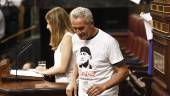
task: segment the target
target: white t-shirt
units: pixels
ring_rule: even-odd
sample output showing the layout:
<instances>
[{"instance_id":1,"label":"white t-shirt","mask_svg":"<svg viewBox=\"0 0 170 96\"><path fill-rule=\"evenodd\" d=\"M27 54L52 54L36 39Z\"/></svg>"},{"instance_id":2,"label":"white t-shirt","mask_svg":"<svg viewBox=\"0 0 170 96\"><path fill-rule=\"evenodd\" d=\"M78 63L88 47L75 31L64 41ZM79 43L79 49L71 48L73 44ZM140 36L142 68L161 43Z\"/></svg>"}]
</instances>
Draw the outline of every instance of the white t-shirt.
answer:
<instances>
[{"instance_id":1,"label":"white t-shirt","mask_svg":"<svg viewBox=\"0 0 170 96\"><path fill-rule=\"evenodd\" d=\"M78 36L77 34L73 35L72 41L73 43L73 55L75 56L77 65L78 65L79 75L79 96L88 96L86 93L87 89L94 84L100 84L105 82L111 79L112 74L114 74L113 68L111 64L114 64L119 62L123 60L123 57L119 47L119 45L116 39L115 39L106 33L99 29L99 30L96 36L93 38L89 40L81 40ZM118 86L115 86L103 92L100 96L117 96L118 92Z\"/></svg>"},{"instance_id":2,"label":"white t-shirt","mask_svg":"<svg viewBox=\"0 0 170 96\"><path fill-rule=\"evenodd\" d=\"M74 61L75 61L74 58L72 58L70 63L69 66L69 67L66 74L64 75L55 75L55 82L64 82L68 83L70 80L70 76L72 72L72 69ZM61 44L62 40L61 41L57 49L55 50L54 55L54 66L57 67L63 66L62 65L60 62L62 61L60 61L61 59L61 55L62 55L60 51ZM65 35L68 35L73 36L73 34L69 32L66 32Z\"/></svg>"}]
</instances>

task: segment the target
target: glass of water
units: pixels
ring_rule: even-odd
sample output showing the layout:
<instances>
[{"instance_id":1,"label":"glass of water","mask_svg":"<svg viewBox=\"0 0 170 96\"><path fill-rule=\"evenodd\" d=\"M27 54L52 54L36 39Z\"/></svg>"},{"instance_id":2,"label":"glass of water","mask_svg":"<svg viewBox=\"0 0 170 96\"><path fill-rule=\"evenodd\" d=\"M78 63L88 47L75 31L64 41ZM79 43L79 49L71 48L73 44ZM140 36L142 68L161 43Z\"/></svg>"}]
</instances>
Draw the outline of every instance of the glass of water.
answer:
<instances>
[{"instance_id":1,"label":"glass of water","mask_svg":"<svg viewBox=\"0 0 170 96\"><path fill-rule=\"evenodd\" d=\"M45 70L46 68L46 61L38 61L38 66L39 68L37 69L41 70Z\"/></svg>"}]
</instances>

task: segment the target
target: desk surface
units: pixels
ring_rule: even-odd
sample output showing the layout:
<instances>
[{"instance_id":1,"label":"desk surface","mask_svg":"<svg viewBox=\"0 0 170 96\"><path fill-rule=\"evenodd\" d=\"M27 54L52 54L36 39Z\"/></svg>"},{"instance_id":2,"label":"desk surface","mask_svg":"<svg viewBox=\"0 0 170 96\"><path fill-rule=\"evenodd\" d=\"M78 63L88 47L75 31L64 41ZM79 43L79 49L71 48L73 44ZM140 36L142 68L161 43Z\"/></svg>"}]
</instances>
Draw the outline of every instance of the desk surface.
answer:
<instances>
[{"instance_id":1,"label":"desk surface","mask_svg":"<svg viewBox=\"0 0 170 96\"><path fill-rule=\"evenodd\" d=\"M66 96L65 93L65 89L67 85L66 83L57 83L45 81L44 80L40 81L23 80L21 81L7 81L1 80L0 83L0 96Z\"/></svg>"}]
</instances>

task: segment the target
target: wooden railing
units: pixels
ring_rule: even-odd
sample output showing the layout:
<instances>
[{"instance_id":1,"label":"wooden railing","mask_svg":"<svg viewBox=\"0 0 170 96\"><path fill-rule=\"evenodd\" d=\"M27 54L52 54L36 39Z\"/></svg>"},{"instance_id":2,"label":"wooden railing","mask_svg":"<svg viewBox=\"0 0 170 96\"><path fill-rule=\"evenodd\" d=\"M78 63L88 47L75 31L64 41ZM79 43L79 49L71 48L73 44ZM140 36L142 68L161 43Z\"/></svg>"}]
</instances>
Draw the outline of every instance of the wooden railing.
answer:
<instances>
[{"instance_id":1,"label":"wooden railing","mask_svg":"<svg viewBox=\"0 0 170 96\"><path fill-rule=\"evenodd\" d=\"M34 25L30 27L20 31L15 34L12 35L1 40L0 39L0 43L4 43L10 40L23 34L32 30L36 29L36 26Z\"/></svg>"}]
</instances>

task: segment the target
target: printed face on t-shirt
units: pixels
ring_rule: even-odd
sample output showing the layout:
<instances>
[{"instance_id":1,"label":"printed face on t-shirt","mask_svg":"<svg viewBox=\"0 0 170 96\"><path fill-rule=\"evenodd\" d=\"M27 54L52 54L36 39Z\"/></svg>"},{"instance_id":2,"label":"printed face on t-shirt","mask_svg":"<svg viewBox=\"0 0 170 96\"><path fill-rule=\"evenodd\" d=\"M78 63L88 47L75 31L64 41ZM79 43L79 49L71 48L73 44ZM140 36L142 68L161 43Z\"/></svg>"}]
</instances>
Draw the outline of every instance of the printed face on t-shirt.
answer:
<instances>
[{"instance_id":1,"label":"printed face on t-shirt","mask_svg":"<svg viewBox=\"0 0 170 96\"><path fill-rule=\"evenodd\" d=\"M86 46L82 46L84 47L81 47L79 52L77 56L77 63L78 63L80 68L85 68L92 69L92 67L89 63L92 57L91 58L91 53L89 48Z\"/></svg>"},{"instance_id":2,"label":"printed face on t-shirt","mask_svg":"<svg viewBox=\"0 0 170 96\"><path fill-rule=\"evenodd\" d=\"M77 58L79 66L79 78L84 79L90 79L90 80L95 78L95 72L96 74L95 70L94 70L92 65L91 64L92 57L91 54L90 48L86 46L82 46L84 47L81 47L79 52L77 56L78 60Z\"/></svg>"},{"instance_id":3,"label":"printed face on t-shirt","mask_svg":"<svg viewBox=\"0 0 170 96\"><path fill-rule=\"evenodd\" d=\"M80 52L80 63L83 64L89 61L90 59L90 55L88 53L84 52Z\"/></svg>"}]
</instances>

